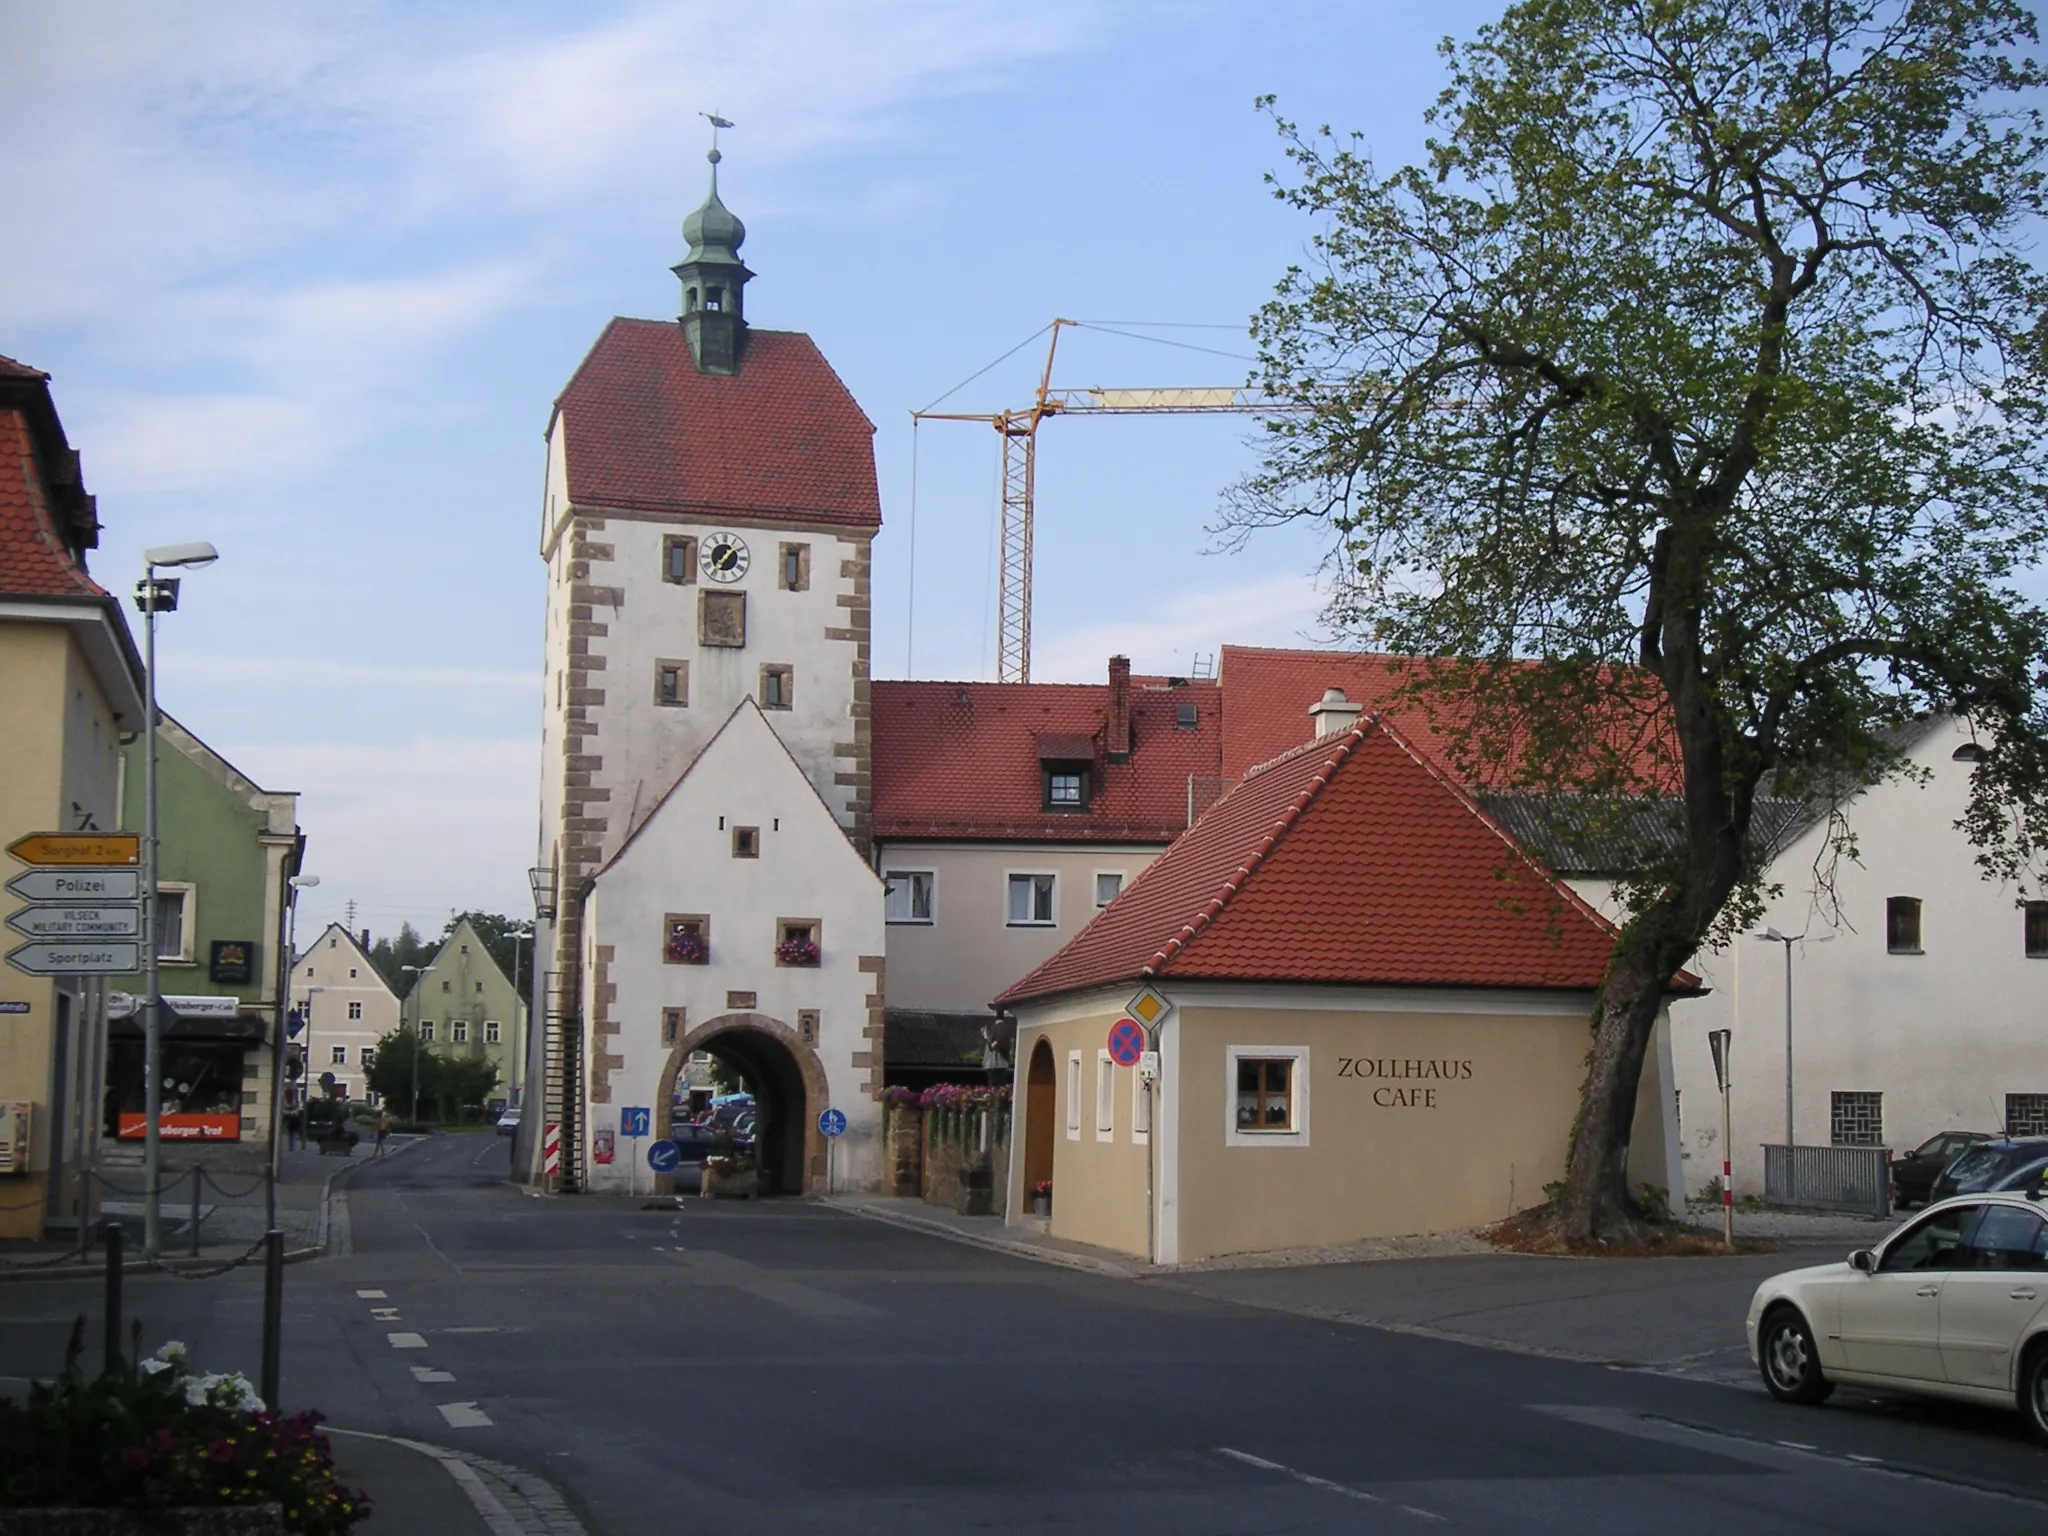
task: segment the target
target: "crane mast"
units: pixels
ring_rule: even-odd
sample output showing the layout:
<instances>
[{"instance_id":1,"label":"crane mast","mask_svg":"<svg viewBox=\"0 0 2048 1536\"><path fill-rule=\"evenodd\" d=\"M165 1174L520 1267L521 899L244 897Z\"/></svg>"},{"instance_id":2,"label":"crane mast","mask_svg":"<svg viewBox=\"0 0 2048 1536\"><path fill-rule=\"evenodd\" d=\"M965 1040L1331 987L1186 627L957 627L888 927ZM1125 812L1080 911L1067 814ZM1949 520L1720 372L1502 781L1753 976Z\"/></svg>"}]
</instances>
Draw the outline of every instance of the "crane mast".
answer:
<instances>
[{"instance_id":1,"label":"crane mast","mask_svg":"<svg viewBox=\"0 0 2048 1536\"><path fill-rule=\"evenodd\" d=\"M1055 415L1239 413L1265 414L1299 408L1260 390L1240 387L1052 389L1051 378L1061 331L1080 323L1055 318L1040 380L1030 405L996 413L912 412L913 420L975 421L991 424L1001 439L1001 561L999 586L998 681L1029 682L1032 634L1033 553L1036 436L1041 422Z\"/></svg>"}]
</instances>

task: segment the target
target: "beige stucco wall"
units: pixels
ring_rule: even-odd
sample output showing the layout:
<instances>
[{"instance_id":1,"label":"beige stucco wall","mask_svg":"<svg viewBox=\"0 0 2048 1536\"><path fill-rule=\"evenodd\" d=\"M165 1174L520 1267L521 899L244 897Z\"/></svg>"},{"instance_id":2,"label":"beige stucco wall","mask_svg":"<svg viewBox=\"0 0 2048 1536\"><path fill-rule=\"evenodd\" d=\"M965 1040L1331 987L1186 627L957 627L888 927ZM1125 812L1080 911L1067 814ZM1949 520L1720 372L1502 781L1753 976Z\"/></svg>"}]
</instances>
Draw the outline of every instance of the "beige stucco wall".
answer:
<instances>
[{"instance_id":1,"label":"beige stucco wall","mask_svg":"<svg viewBox=\"0 0 2048 1536\"><path fill-rule=\"evenodd\" d=\"M930 871L934 876L933 921L929 924L890 923L887 935L891 1007L944 1011L978 1011L1074 937L1095 916L1094 875L1119 872L1127 885L1164 850L1156 846L1072 847L1042 844L969 844L934 842L890 842L881 848L877 863L885 877L889 871ZM1055 874L1055 922L1050 925L1010 925L1007 920L1007 880L1011 872Z\"/></svg>"},{"instance_id":2,"label":"beige stucco wall","mask_svg":"<svg viewBox=\"0 0 2048 1536\"><path fill-rule=\"evenodd\" d=\"M1020 1034L1018 1095L1023 1096L1031 1054L1041 1036L1052 1045L1056 1080L1053 1207L1049 1231L1055 1236L1140 1256L1147 1254L1146 1190L1149 1146L1133 1136L1135 1068L1110 1067L1115 1082L1111 1131L1105 1140L1097 1131L1096 1077L1098 1054L1121 1011L1109 1008ZM1029 1207L1030 1191L1022 1187L1025 1173L1024 1141L1013 1129L1011 1162L1012 1210ZM1078 1135L1068 1135L1069 1053L1080 1055ZM1025 1113L1018 1111L1012 1126L1022 1127Z\"/></svg>"}]
</instances>

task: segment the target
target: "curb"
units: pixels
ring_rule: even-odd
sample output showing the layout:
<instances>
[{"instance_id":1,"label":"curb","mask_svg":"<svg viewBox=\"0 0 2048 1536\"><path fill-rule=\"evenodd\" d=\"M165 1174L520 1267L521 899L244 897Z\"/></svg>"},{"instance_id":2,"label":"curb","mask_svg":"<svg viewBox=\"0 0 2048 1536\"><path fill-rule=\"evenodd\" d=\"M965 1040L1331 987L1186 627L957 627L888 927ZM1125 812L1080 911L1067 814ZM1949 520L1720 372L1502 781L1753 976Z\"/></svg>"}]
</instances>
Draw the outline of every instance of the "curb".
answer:
<instances>
[{"instance_id":1,"label":"curb","mask_svg":"<svg viewBox=\"0 0 2048 1536\"><path fill-rule=\"evenodd\" d=\"M1125 1280L1143 1279L1147 1272L1093 1256L1040 1248L1011 1239L991 1238L959 1230L943 1222L857 1204L827 1199L821 1202L835 1211L1024 1260Z\"/></svg>"},{"instance_id":2,"label":"curb","mask_svg":"<svg viewBox=\"0 0 2048 1536\"><path fill-rule=\"evenodd\" d=\"M497 1536L590 1536L553 1484L520 1469L469 1453L413 1439L327 1425L322 1432L386 1442L408 1448L441 1464Z\"/></svg>"}]
</instances>

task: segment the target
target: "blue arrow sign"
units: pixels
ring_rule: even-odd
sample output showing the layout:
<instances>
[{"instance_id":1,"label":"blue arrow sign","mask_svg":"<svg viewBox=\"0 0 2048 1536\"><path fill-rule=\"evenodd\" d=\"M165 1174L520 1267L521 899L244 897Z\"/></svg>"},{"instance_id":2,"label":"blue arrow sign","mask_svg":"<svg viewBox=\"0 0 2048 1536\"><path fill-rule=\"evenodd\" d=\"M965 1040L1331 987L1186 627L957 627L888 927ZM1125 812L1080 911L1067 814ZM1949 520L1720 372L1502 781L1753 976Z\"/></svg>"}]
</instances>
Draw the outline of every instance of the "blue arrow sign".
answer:
<instances>
[{"instance_id":1,"label":"blue arrow sign","mask_svg":"<svg viewBox=\"0 0 2048 1536\"><path fill-rule=\"evenodd\" d=\"M627 1107L621 1109L620 1134L629 1137L649 1136L651 1125L651 1109L644 1107Z\"/></svg>"},{"instance_id":2,"label":"blue arrow sign","mask_svg":"<svg viewBox=\"0 0 2048 1536\"><path fill-rule=\"evenodd\" d=\"M670 1172L681 1162L681 1153L675 1142L663 1139L651 1142L647 1157L650 1169L658 1173Z\"/></svg>"},{"instance_id":3,"label":"blue arrow sign","mask_svg":"<svg viewBox=\"0 0 2048 1536\"><path fill-rule=\"evenodd\" d=\"M836 1138L843 1134L847 1127L847 1118L843 1112L835 1108L830 1108L823 1112L818 1118L818 1127L822 1135L828 1138Z\"/></svg>"}]
</instances>

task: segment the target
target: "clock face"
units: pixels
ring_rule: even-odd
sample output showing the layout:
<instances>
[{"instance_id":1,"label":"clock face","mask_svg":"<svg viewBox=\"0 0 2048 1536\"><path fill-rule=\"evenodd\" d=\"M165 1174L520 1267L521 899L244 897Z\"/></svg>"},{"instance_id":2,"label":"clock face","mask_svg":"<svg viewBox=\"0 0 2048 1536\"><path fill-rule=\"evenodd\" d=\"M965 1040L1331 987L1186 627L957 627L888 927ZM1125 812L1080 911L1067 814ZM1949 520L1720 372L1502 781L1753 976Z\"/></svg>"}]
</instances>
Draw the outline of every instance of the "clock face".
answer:
<instances>
[{"instance_id":1,"label":"clock face","mask_svg":"<svg viewBox=\"0 0 2048 1536\"><path fill-rule=\"evenodd\" d=\"M710 580L723 583L737 581L745 574L749 563L749 552L746 544L738 535L728 532L719 532L708 537L702 546L701 565L705 574Z\"/></svg>"}]
</instances>

